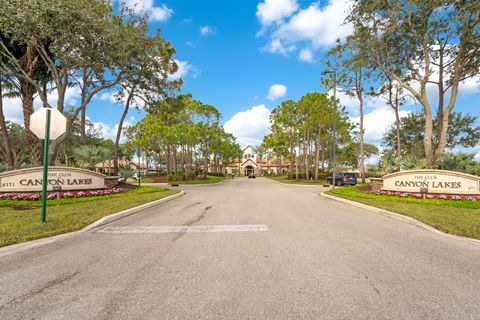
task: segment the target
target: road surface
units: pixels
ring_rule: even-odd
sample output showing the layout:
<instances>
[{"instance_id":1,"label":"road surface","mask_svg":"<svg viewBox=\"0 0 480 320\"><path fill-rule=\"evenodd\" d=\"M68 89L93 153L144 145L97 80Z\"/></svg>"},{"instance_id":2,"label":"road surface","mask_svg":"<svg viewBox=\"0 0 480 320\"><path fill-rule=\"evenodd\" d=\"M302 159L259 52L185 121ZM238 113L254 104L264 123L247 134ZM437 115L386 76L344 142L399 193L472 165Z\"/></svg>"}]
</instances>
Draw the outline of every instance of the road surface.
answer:
<instances>
[{"instance_id":1,"label":"road surface","mask_svg":"<svg viewBox=\"0 0 480 320\"><path fill-rule=\"evenodd\" d=\"M89 232L79 234L22 252L0 257L0 319L357 319L480 319L480 245L434 233L387 217L319 196L320 187L289 186L265 179L236 179L215 186L185 187L187 195Z\"/></svg>"}]
</instances>

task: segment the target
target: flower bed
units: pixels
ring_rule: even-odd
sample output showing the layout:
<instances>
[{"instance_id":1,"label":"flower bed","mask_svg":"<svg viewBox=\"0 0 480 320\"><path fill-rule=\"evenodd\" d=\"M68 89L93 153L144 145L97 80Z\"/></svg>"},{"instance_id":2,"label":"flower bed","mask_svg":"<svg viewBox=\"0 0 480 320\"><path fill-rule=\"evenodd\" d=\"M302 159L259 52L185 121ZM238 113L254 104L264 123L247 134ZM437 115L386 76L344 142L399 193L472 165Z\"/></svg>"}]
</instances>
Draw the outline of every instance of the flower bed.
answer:
<instances>
[{"instance_id":1,"label":"flower bed","mask_svg":"<svg viewBox=\"0 0 480 320\"><path fill-rule=\"evenodd\" d=\"M47 199L66 198L77 198L95 196L100 196L114 194L119 193L125 190L118 188L113 188L111 189L94 190L82 191L72 191L52 192L48 193ZM41 193L0 193L0 200L27 200L36 201L41 200Z\"/></svg>"},{"instance_id":2,"label":"flower bed","mask_svg":"<svg viewBox=\"0 0 480 320\"><path fill-rule=\"evenodd\" d=\"M475 202L480 200L480 195L460 195L438 194L431 194L419 193L391 191L382 191L374 193L378 195L394 196L406 198L406 197L410 197L424 199L434 199L455 200L466 200Z\"/></svg>"}]
</instances>

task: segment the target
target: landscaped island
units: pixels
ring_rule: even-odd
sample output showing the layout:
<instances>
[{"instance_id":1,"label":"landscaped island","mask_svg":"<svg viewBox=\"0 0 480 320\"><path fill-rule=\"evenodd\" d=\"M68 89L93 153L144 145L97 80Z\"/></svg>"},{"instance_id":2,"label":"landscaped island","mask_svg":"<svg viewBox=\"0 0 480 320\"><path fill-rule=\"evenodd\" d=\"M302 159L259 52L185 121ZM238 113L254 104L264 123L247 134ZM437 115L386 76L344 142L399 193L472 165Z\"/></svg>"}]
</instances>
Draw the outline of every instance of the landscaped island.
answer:
<instances>
[{"instance_id":1,"label":"landscaped island","mask_svg":"<svg viewBox=\"0 0 480 320\"><path fill-rule=\"evenodd\" d=\"M83 196L48 200L48 214L47 223L42 223L40 219L41 201L4 199L0 201L0 247L8 245L79 230L101 218L120 211L131 208L175 194L180 191L156 187L147 186L131 189L121 193L84 197Z\"/></svg>"},{"instance_id":2,"label":"landscaped island","mask_svg":"<svg viewBox=\"0 0 480 320\"><path fill-rule=\"evenodd\" d=\"M282 183L290 184L294 184L321 185L325 185L329 183L327 183L325 175L323 175L317 180L310 179L308 180L304 178L304 176L299 177L297 181L294 176L295 175L289 175L277 176L271 175L273 176L267 176L265 177Z\"/></svg>"},{"instance_id":3,"label":"landscaped island","mask_svg":"<svg viewBox=\"0 0 480 320\"><path fill-rule=\"evenodd\" d=\"M440 195L428 195L390 192L390 193L381 192L380 194L373 193L370 187L365 185L351 187L339 188L332 190L326 193L343 198L401 214L411 217L442 231L448 233L473 238L480 239L480 197L472 196Z\"/></svg>"},{"instance_id":4,"label":"landscaped island","mask_svg":"<svg viewBox=\"0 0 480 320\"><path fill-rule=\"evenodd\" d=\"M180 175L176 176L178 179L173 179L164 175L151 174L141 179L140 183L166 183L182 185L205 184L219 183L227 179L231 179L231 176L212 176L208 175L205 179L203 176L188 176L180 180Z\"/></svg>"}]
</instances>

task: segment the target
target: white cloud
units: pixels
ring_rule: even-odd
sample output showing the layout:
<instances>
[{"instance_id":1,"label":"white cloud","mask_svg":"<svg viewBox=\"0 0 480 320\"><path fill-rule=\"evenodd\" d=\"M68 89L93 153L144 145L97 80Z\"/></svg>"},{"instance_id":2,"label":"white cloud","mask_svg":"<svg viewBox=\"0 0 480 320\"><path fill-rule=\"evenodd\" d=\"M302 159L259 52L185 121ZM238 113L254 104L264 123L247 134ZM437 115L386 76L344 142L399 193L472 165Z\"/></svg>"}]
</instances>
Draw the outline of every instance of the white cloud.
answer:
<instances>
[{"instance_id":1,"label":"white cloud","mask_svg":"<svg viewBox=\"0 0 480 320\"><path fill-rule=\"evenodd\" d=\"M4 98L3 101L4 114L7 121L10 121L18 124L22 124L23 126L23 119L22 102L20 98Z\"/></svg>"},{"instance_id":2,"label":"white cloud","mask_svg":"<svg viewBox=\"0 0 480 320\"><path fill-rule=\"evenodd\" d=\"M110 93L106 92L104 93L103 93L98 96L97 96L99 100L104 101L109 101L113 103L118 103L120 102L116 99L114 91Z\"/></svg>"},{"instance_id":3,"label":"white cloud","mask_svg":"<svg viewBox=\"0 0 480 320\"><path fill-rule=\"evenodd\" d=\"M461 83L460 82L459 91L462 93L470 94L471 93L475 93L480 91L480 76L475 76L477 77L467 79Z\"/></svg>"},{"instance_id":4,"label":"white cloud","mask_svg":"<svg viewBox=\"0 0 480 320\"><path fill-rule=\"evenodd\" d=\"M272 25L275 21L275 25L270 28L269 40L264 50L273 53L285 54L294 50L299 46L307 45L311 49L305 49L300 54L299 58L303 61L309 62L313 57L312 49L318 49L327 48L333 46L337 39L343 39L353 31L352 25L344 23L348 10L351 5L352 0L329 0L327 4L322 7L318 1L303 9L299 9L296 1L292 0L271 0L259 4L257 10L257 17L262 24L262 28L259 34L263 34L265 30L265 26ZM282 6L283 1L288 3ZM309 52L312 54L310 58Z\"/></svg>"},{"instance_id":5,"label":"white cloud","mask_svg":"<svg viewBox=\"0 0 480 320\"><path fill-rule=\"evenodd\" d=\"M262 141L264 136L270 132L270 123L269 119L271 111L263 104L251 108L241 112L236 113L232 118L225 123L224 128L226 132L231 133L237 138L237 142L242 146L253 145L251 146L259 145Z\"/></svg>"},{"instance_id":6,"label":"white cloud","mask_svg":"<svg viewBox=\"0 0 480 320\"><path fill-rule=\"evenodd\" d=\"M373 110L373 111L364 114L364 126L365 132L364 134L365 142L375 144L380 144L384 134L387 130L395 121L395 116L394 111L386 106L379 108ZM400 110L399 114L401 118L407 116L410 111ZM361 118L358 117L350 117L351 121L358 124Z\"/></svg>"},{"instance_id":7,"label":"white cloud","mask_svg":"<svg viewBox=\"0 0 480 320\"><path fill-rule=\"evenodd\" d=\"M185 78L192 70L194 73L194 77L196 77L196 70L188 61L184 61L175 59L176 60L174 60L178 67L178 70L173 74L168 77L169 80L177 80Z\"/></svg>"},{"instance_id":8,"label":"white cloud","mask_svg":"<svg viewBox=\"0 0 480 320\"><path fill-rule=\"evenodd\" d=\"M3 101L4 114L7 121L9 121L23 125L24 123L23 116L22 101L20 97L16 97L14 98L4 98ZM64 104L66 109L70 106L77 106L80 102L80 96L81 92L80 88L77 86L67 88L65 95L65 100ZM48 93L47 98L49 103L53 108L57 107L58 98L58 94L56 90L54 90ZM34 97L34 110L37 110L43 106L43 104L38 96Z\"/></svg>"},{"instance_id":9,"label":"white cloud","mask_svg":"<svg viewBox=\"0 0 480 320\"><path fill-rule=\"evenodd\" d=\"M334 45L337 39L342 39L352 32L352 25L343 25L346 15L346 11L348 8L349 0L344 0L340 1L330 0L328 5L324 7L320 7L319 3L311 4L308 8L301 10L290 19L287 24L282 24L273 34L275 38L280 38L287 42L293 43L303 40L312 44L315 48L328 47Z\"/></svg>"},{"instance_id":10,"label":"white cloud","mask_svg":"<svg viewBox=\"0 0 480 320\"><path fill-rule=\"evenodd\" d=\"M112 126L103 122L93 122L94 127L95 129L100 131L102 137L106 139L110 139L113 141L115 141L119 125L117 122L114 126ZM120 144L121 143L125 142L126 138L124 134L126 130L125 129L130 126L134 125L134 118L130 117L129 119L124 121L123 123L122 132L120 140Z\"/></svg>"},{"instance_id":11,"label":"white cloud","mask_svg":"<svg viewBox=\"0 0 480 320\"><path fill-rule=\"evenodd\" d=\"M173 14L173 10L169 8L165 5L160 6L162 7L155 7L151 8L150 12L149 12L151 20L164 22L168 20Z\"/></svg>"},{"instance_id":12,"label":"white cloud","mask_svg":"<svg viewBox=\"0 0 480 320\"><path fill-rule=\"evenodd\" d=\"M125 5L129 8L131 8L134 12L138 14L147 13L152 21L161 21L163 22L169 19L173 14L173 10L169 8L164 4L160 6L154 6L153 0L125 0Z\"/></svg>"},{"instance_id":13,"label":"white cloud","mask_svg":"<svg viewBox=\"0 0 480 320\"><path fill-rule=\"evenodd\" d=\"M256 16L257 16L261 23L261 24L266 26L270 25L274 22L278 22L284 18L289 16L295 12L298 8L297 0L265 0L264 2L260 2L257 6Z\"/></svg>"},{"instance_id":14,"label":"white cloud","mask_svg":"<svg viewBox=\"0 0 480 320\"><path fill-rule=\"evenodd\" d=\"M209 35L214 33L214 29L210 26L204 26L200 27L199 31L201 35L202 36L207 37Z\"/></svg>"},{"instance_id":15,"label":"white cloud","mask_svg":"<svg viewBox=\"0 0 480 320\"><path fill-rule=\"evenodd\" d=\"M269 92L267 96L267 99L272 100L274 100L278 98L283 97L285 96L287 92L287 88L285 85L281 84L274 84L270 86Z\"/></svg>"},{"instance_id":16,"label":"white cloud","mask_svg":"<svg viewBox=\"0 0 480 320\"><path fill-rule=\"evenodd\" d=\"M270 53L277 53L285 56L290 52L296 50L296 46L294 45L289 45L285 46L280 39L272 39L263 49L263 51L266 51Z\"/></svg>"},{"instance_id":17,"label":"white cloud","mask_svg":"<svg viewBox=\"0 0 480 320\"><path fill-rule=\"evenodd\" d=\"M302 49L299 54L299 59L302 61L309 63L313 63L314 61L313 54L311 50L309 49Z\"/></svg>"}]
</instances>

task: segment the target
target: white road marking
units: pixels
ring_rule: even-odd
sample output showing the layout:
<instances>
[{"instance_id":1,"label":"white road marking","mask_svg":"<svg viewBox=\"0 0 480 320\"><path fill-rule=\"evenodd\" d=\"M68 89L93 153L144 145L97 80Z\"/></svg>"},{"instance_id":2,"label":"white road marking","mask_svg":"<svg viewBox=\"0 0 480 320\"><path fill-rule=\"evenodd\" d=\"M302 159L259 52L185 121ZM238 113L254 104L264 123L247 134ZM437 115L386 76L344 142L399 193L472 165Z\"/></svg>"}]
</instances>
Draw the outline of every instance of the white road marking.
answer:
<instances>
[{"instance_id":1,"label":"white road marking","mask_svg":"<svg viewBox=\"0 0 480 320\"><path fill-rule=\"evenodd\" d=\"M262 224L260 225L209 225L187 226L147 226L125 227L108 227L100 230L97 232L104 233L133 234L148 234L171 233L194 233L217 232L261 232L268 231L268 227Z\"/></svg>"}]
</instances>

